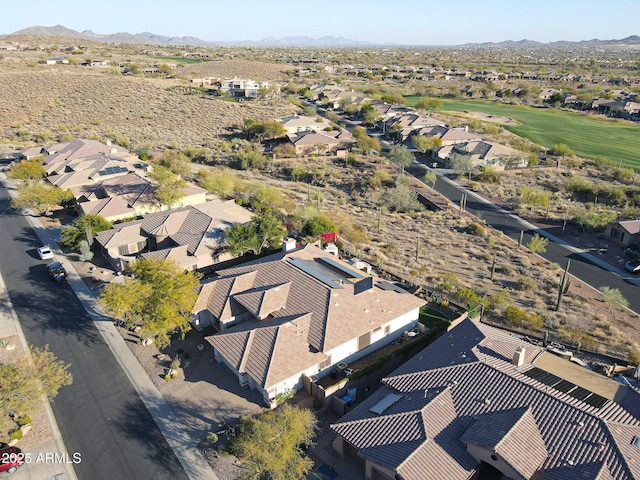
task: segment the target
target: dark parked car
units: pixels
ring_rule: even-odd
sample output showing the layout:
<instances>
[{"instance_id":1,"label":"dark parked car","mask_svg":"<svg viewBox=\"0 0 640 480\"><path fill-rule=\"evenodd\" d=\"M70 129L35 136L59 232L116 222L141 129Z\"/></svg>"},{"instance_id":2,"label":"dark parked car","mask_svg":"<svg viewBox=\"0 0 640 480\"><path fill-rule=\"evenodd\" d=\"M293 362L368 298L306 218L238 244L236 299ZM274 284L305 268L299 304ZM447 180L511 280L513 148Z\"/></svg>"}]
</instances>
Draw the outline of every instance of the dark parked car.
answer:
<instances>
[{"instance_id":1,"label":"dark parked car","mask_svg":"<svg viewBox=\"0 0 640 480\"><path fill-rule=\"evenodd\" d=\"M632 273L639 273L640 271L640 260L634 260L626 262L624 266L626 270Z\"/></svg>"},{"instance_id":2,"label":"dark parked car","mask_svg":"<svg viewBox=\"0 0 640 480\"><path fill-rule=\"evenodd\" d=\"M66 275L66 271L60 262L54 262L47 265L47 271L49 275L57 281L61 281Z\"/></svg>"}]
</instances>

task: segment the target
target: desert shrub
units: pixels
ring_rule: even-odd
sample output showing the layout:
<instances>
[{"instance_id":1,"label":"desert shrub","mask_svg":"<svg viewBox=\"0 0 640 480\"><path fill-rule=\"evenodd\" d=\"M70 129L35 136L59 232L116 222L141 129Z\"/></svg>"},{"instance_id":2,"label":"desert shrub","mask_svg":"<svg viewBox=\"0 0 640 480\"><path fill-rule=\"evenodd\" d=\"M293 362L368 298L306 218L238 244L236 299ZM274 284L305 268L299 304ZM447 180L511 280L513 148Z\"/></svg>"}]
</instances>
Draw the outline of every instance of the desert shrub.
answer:
<instances>
[{"instance_id":1,"label":"desert shrub","mask_svg":"<svg viewBox=\"0 0 640 480\"><path fill-rule=\"evenodd\" d=\"M635 171L630 168L621 167L623 168L615 168L613 171L613 175L614 179L622 183L628 184L632 183L635 176Z\"/></svg>"},{"instance_id":2,"label":"desert shrub","mask_svg":"<svg viewBox=\"0 0 640 480\"><path fill-rule=\"evenodd\" d=\"M483 303L488 303L478 294L472 289L464 287L457 289L455 296L456 300L469 304L473 304L477 305Z\"/></svg>"},{"instance_id":3,"label":"desert shrub","mask_svg":"<svg viewBox=\"0 0 640 480\"><path fill-rule=\"evenodd\" d=\"M588 180L580 178L572 178L566 182L565 187L567 191L585 200L592 201L595 197L598 191L598 189L594 183Z\"/></svg>"},{"instance_id":4,"label":"desert shrub","mask_svg":"<svg viewBox=\"0 0 640 480\"><path fill-rule=\"evenodd\" d=\"M503 320L509 325L514 327L527 328L538 330L544 325L544 321L541 315L526 312L516 306L508 305L503 312Z\"/></svg>"},{"instance_id":5,"label":"desert shrub","mask_svg":"<svg viewBox=\"0 0 640 480\"><path fill-rule=\"evenodd\" d=\"M592 231L606 226L611 221L615 220L617 217L616 213L612 212L601 212L593 207L589 209L579 209L574 212L571 221L583 231Z\"/></svg>"},{"instance_id":6,"label":"desert shrub","mask_svg":"<svg viewBox=\"0 0 640 480\"><path fill-rule=\"evenodd\" d=\"M637 365L640 364L640 350L633 350L629 352L628 356L628 360L629 364L633 365Z\"/></svg>"},{"instance_id":7,"label":"desert shrub","mask_svg":"<svg viewBox=\"0 0 640 480\"><path fill-rule=\"evenodd\" d=\"M481 181L487 183L493 183L500 184L500 176L496 170L492 167L484 167L480 173L477 178Z\"/></svg>"},{"instance_id":8,"label":"desert shrub","mask_svg":"<svg viewBox=\"0 0 640 480\"><path fill-rule=\"evenodd\" d=\"M488 305L487 306L490 310L494 310L510 301L510 296L506 292L502 291L497 291L490 296Z\"/></svg>"},{"instance_id":9,"label":"desert shrub","mask_svg":"<svg viewBox=\"0 0 640 480\"><path fill-rule=\"evenodd\" d=\"M216 444L218 441L218 436L216 433L212 432L208 432L207 435L206 439L209 444Z\"/></svg>"},{"instance_id":10,"label":"desert shrub","mask_svg":"<svg viewBox=\"0 0 640 480\"><path fill-rule=\"evenodd\" d=\"M28 425L32 423L32 420L30 416L28 415L21 415L16 421L16 423L20 426Z\"/></svg>"},{"instance_id":11,"label":"desert shrub","mask_svg":"<svg viewBox=\"0 0 640 480\"><path fill-rule=\"evenodd\" d=\"M273 152L277 157L282 158L293 158L296 156L296 152L295 147L289 143L285 143L274 147Z\"/></svg>"},{"instance_id":12,"label":"desert shrub","mask_svg":"<svg viewBox=\"0 0 640 480\"><path fill-rule=\"evenodd\" d=\"M376 170L369 180L370 187L371 186L374 188L378 188L391 182L391 176L387 171L383 170Z\"/></svg>"},{"instance_id":13,"label":"desert shrub","mask_svg":"<svg viewBox=\"0 0 640 480\"><path fill-rule=\"evenodd\" d=\"M640 254L637 251L630 248L627 248L624 252L624 256L629 259L632 260L633 260L637 259Z\"/></svg>"},{"instance_id":14,"label":"desert shrub","mask_svg":"<svg viewBox=\"0 0 640 480\"><path fill-rule=\"evenodd\" d=\"M22 430L18 429L15 430L11 432L10 431L9 438L11 440L19 440L23 438L23 434Z\"/></svg>"},{"instance_id":15,"label":"desert shrub","mask_svg":"<svg viewBox=\"0 0 640 480\"><path fill-rule=\"evenodd\" d=\"M292 180L297 182L298 181L302 181L308 175L307 168L303 165L294 165L290 170L290 175Z\"/></svg>"},{"instance_id":16,"label":"desert shrub","mask_svg":"<svg viewBox=\"0 0 640 480\"><path fill-rule=\"evenodd\" d=\"M486 228L483 226L479 224L474 222L469 225L465 228L465 232L471 235L478 236L485 236L486 232Z\"/></svg>"},{"instance_id":17,"label":"desert shrub","mask_svg":"<svg viewBox=\"0 0 640 480\"><path fill-rule=\"evenodd\" d=\"M537 287L537 283L533 278L522 276L524 277L520 277L516 283L518 290L525 291L532 291L536 289Z\"/></svg>"}]
</instances>

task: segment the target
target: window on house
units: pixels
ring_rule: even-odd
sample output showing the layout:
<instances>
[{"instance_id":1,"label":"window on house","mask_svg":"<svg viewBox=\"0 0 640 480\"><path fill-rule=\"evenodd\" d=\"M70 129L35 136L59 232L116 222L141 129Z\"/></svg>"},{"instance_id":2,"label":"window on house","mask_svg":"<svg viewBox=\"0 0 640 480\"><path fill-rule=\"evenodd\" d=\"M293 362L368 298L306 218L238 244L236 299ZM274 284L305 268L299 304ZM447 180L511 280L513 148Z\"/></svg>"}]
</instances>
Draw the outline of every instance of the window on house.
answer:
<instances>
[{"instance_id":1,"label":"window on house","mask_svg":"<svg viewBox=\"0 0 640 480\"><path fill-rule=\"evenodd\" d=\"M375 335L377 334L381 331L382 327L378 327L373 330L373 334Z\"/></svg>"},{"instance_id":2,"label":"window on house","mask_svg":"<svg viewBox=\"0 0 640 480\"><path fill-rule=\"evenodd\" d=\"M384 328L384 335L388 335L390 332L390 325L386 325Z\"/></svg>"},{"instance_id":3,"label":"window on house","mask_svg":"<svg viewBox=\"0 0 640 480\"><path fill-rule=\"evenodd\" d=\"M361 350L367 347L371 344L371 332L367 332L359 337L358 340L358 350Z\"/></svg>"},{"instance_id":4,"label":"window on house","mask_svg":"<svg viewBox=\"0 0 640 480\"><path fill-rule=\"evenodd\" d=\"M128 245L123 245L118 247L118 254L121 255L128 255L129 253L129 249Z\"/></svg>"}]
</instances>

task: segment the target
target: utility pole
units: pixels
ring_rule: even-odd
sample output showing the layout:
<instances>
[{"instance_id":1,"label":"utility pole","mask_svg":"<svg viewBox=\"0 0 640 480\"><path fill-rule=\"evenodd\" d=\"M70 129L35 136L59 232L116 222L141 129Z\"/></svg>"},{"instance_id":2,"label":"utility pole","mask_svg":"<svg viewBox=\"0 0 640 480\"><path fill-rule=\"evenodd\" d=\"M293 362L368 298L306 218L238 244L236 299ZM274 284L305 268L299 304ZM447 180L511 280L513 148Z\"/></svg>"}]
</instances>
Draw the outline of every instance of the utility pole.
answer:
<instances>
[{"instance_id":1,"label":"utility pole","mask_svg":"<svg viewBox=\"0 0 640 480\"><path fill-rule=\"evenodd\" d=\"M522 244L524 232L522 229L520 232L518 243L518 248L519 250Z\"/></svg>"}]
</instances>

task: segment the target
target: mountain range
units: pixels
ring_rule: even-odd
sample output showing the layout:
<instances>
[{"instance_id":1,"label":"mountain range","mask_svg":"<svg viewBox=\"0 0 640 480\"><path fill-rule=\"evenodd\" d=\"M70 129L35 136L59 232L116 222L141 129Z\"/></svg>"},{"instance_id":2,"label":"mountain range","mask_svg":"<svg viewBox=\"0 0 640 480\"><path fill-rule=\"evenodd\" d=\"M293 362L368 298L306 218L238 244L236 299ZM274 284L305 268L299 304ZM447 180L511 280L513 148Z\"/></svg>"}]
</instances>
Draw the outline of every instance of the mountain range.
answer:
<instances>
[{"instance_id":1,"label":"mountain range","mask_svg":"<svg viewBox=\"0 0 640 480\"><path fill-rule=\"evenodd\" d=\"M54 36L101 42L167 45L216 46L246 46L269 47L341 47L374 46L374 43L353 40L343 37L326 36L315 38L304 36L288 36L281 38L269 37L259 41L206 41L193 36L173 37L146 32L135 34L124 32L109 34L97 34L88 29L81 32L59 25L50 27L42 26L33 26L15 32L9 35L14 36L32 35L37 36ZM640 36L634 35L618 40L603 40L595 39L576 42L568 41L560 41L545 43L529 40L477 43L466 43L463 47L533 48L545 46L555 47L585 46L589 47L600 46L640 47Z\"/></svg>"},{"instance_id":2,"label":"mountain range","mask_svg":"<svg viewBox=\"0 0 640 480\"><path fill-rule=\"evenodd\" d=\"M111 34L97 34L90 30L80 32L60 25L51 27L41 26L33 26L14 32L10 36L22 36L26 35L41 36L54 36L113 43L155 44L160 45L222 46L280 46L284 47L297 46L307 47L316 46L333 46L337 47L352 46L365 46L374 44L357 41L342 37L324 36L317 39L305 36L289 36L282 38L269 37L259 41L239 41L235 42L223 41L206 41L193 36L175 37L154 34L149 32L134 34L123 32Z\"/></svg>"}]
</instances>

